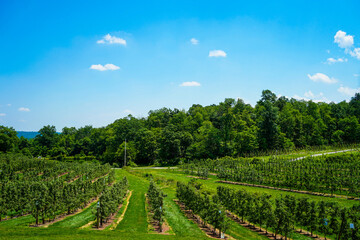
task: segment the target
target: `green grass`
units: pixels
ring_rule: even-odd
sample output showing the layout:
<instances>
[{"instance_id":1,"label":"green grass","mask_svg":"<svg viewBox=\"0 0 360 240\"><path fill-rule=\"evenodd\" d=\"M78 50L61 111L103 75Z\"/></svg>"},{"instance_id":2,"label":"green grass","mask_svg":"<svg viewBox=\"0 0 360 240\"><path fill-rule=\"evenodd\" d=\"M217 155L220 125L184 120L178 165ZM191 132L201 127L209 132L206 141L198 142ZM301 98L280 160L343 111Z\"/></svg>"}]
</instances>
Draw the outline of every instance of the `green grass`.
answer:
<instances>
[{"instance_id":1,"label":"green grass","mask_svg":"<svg viewBox=\"0 0 360 240\"><path fill-rule=\"evenodd\" d=\"M181 211L178 205L172 200L176 198L175 196L175 192L173 188L167 187L163 187L165 188L162 188L165 194L167 195L164 200L165 213L165 217L167 220L173 231L177 236L182 237L190 236L196 238L206 238L206 234L200 230L200 228L194 223L188 220Z\"/></svg>"},{"instance_id":2,"label":"green grass","mask_svg":"<svg viewBox=\"0 0 360 240\"><path fill-rule=\"evenodd\" d=\"M145 209L145 194L149 185L148 181L132 175L122 170L117 170L117 177L121 172L121 177L125 175L129 182L129 189L133 191L128 208L125 214L124 218L119 224L116 229L116 231L121 231L143 233L147 233L148 224L147 223L147 217Z\"/></svg>"},{"instance_id":3,"label":"green grass","mask_svg":"<svg viewBox=\"0 0 360 240\"><path fill-rule=\"evenodd\" d=\"M325 200L324 201L336 202L343 206L349 207L355 204L358 204L358 201L354 200L350 200L317 196L303 194L297 193L286 192L278 190L260 188L248 186L235 185L220 183L215 182L218 180L215 176L210 176L208 180L197 179L197 181L203 184L202 188L208 192L215 193L217 186L224 186L235 189L243 189L247 191L252 192L266 193L270 194L274 197L287 194L292 195L296 197L307 197L312 200L317 201ZM160 169L162 170L144 169L132 169L133 173L139 176L143 176L146 174L151 174L156 182L159 184L165 184L167 187L163 189L168 189L165 193L171 192L175 192L175 185L176 181L189 182L192 178L187 177L188 175L176 170ZM237 239L261 239L262 236L252 232L253 236L249 233L249 230L241 226L233 221L231 221L228 233L232 236ZM292 233L291 238L295 240L300 240L313 239L298 233Z\"/></svg>"},{"instance_id":4,"label":"green grass","mask_svg":"<svg viewBox=\"0 0 360 240\"><path fill-rule=\"evenodd\" d=\"M208 239L204 232L202 232L196 224L188 220L173 201L175 198L175 181L189 181L190 179L183 174L173 170L136 170L132 173L117 168L116 173L116 179L119 180L126 176L129 182L129 189L133 191L128 207L125 213L124 218L119 224L115 230L106 230L98 231L87 229L78 229L82 226L93 220L94 216L92 211L94 204L80 213L53 224L46 228L38 228L28 227L29 224L34 222L34 218L30 215L2 222L0 222L0 239L151 239ZM148 232L147 214L145 210L145 194L149 185L149 181L141 176L145 173L151 173L157 179L163 179L157 182L167 196L164 198L164 205L166 210L165 217L175 235L164 235ZM267 239L259 235L232 221L231 220L228 233L236 239ZM197 180L203 183L203 187L208 191L215 192L217 185L224 185L236 189L245 188L250 191L258 191L267 192L273 195L284 193L275 190L256 188L241 186L216 183L216 179L213 177L208 180ZM309 238L294 233L293 239L298 240L304 240ZM312 198L320 198L322 197L308 196ZM341 201L341 199L330 199L332 200ZM294 194L298 195L305 196L300 194ZM353 201L342 200L349 202Z\"/></svg>"},{"instance_id":5,"label":"green grass","mask_svg":"<svg viewBox=\"0 0 360 240\"><path fill-rule=\"evenodd\" d=\"M56 227L65 228L79 228L83 226L89 222L93 220L94 220L95 216L94 217L93 211L96 205L96 202L95 202L91 204L92 205L80 213L77 214L70 217L68 217L61 221L55 223L49 226L49 228L58 228Z\"/></svg>"},{"instance_id":6,"label":"green grass","mask_svg":"<svg viewBox=\"0 0 360 240\"><path fill-rule=\"evenodd\" d=\"M200 230L200 228L193 222L188 220L180 210L179 206L172 200L176 198L176 191L174 185L172 185L176 182L166 182L162 184L159 182L160 186L162 186L162 189L167 196L164 200L164 203L166 208L166 212L165 216L176 235L180 237L184 237L189 236L193 237L197 239L202 238L206 238L206 234ZM229 234L236 239L268 239L238 224L233 221L230 221Z\"/></svg>"},{"instance_id":7,"label":"green grass","mask_svg":"<svg viewBox=\"0 0 360 240\"><path fill-rule=\"evenodd\" d=\"M31 215L29 215L25 216L11 219L5 221L1 221L0 224L0 229L8 227L18 227L23 226L28 227L30 224L35 222L35 218Z\"/></svg>"},{"instance_id":8,"label":"green grass","mask_svg":"<svg viewBox=\"0 0 360 240\"><path fill-rule=\"evenodd\" d=\"M304 194L271 189L255 187L238 185L229 184L223 183L217 183L218 179L214 176L209 176L208 180L197 179L197 181L203 184L203 189L215 194L217 186L222 186L238 190L243 189L249 192L256 193L266 193L271 195L274 197L279 197L282 195L292 195L298 198L301 197L306 197L311 200L318 201L324 200L322 201L336 202L340 204L340 206L346 207L350 207L354 205L359 203L359 201L353 200L349 200L341 198L331 198L327 197ZM187 177L188 175L181 172L177 170L163 170L141 169L134 169L134 173L136 173L140 175L144 175L145 173L152 174L156 178L164 180L171 179L177 181L188 182L191 178Z\"/></svg>"}]
</instances>

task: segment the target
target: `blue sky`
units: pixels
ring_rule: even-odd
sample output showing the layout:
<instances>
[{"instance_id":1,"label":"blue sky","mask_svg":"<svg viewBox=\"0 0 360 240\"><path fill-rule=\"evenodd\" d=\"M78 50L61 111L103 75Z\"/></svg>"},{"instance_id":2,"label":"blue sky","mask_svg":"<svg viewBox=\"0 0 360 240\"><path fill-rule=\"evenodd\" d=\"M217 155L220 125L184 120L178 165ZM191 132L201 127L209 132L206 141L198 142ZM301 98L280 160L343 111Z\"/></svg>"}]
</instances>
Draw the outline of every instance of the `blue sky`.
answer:
<instances>
[{"instance_id":1,"label":"blue sky","mask_svg":"<svg viewBox=\"0 0 360 240\"><path fill-rule=\"evenodd\" d=\"M104 126L130 113L138 117L146 117L148 111L163 107L187 109L193 104L209 105L218 103L226 98L240 98L253 106L260 97L262 89L270 89L278 95L317 101L337 102L350 99L359 90L360 70L360 1L300 1L292 3L288 1L71 1L11 1L1 0L0 8L0 125L10 126L18 130L38 130L45 125L55 125L60 132L63 127L92 125L96 127Z\"/></svg>"}]
</instances>

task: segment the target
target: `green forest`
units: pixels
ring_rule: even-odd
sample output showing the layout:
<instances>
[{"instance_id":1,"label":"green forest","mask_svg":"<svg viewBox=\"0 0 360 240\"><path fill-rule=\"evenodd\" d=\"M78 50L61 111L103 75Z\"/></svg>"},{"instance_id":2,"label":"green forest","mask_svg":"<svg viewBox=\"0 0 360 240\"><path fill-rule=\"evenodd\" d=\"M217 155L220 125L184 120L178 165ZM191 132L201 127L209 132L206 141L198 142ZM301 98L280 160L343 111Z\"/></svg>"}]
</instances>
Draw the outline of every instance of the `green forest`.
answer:
<instances>
[{"instance_id":1,"label":"green forest","mask_svg":"<svg viewBox=\"0 0 360 240\"><path fill-rule=\"evenodd\" d=\"M204 106L194 104L188 110L184 110L163 108L149 111L148 116L144 118L137 118L131 115L117 120L105 127L96 128L91 126L85 126L80 128L70 127L64 127L59 135L55 126L48 125L40 129L39 134L34 139L18 138L16 131L12 127L0 126L0 152L15 152L34 157L44 157L60 160L92 160L96 159L102 162L122 166L124 161L125 141L126 139L126 153L129 164L146 165L156 164L173 165L188 159L214 159L226 156L236 157L245 156L250 153L271 151L290 150L315 146L348 144L357 143L360 136L360 94L356 93L349 102L329 103L289 99L283 96L279 97L269 90L264 90L260 99L254 107L240 99L228 98L216 105Z\"/></svg>"}]
</instances>

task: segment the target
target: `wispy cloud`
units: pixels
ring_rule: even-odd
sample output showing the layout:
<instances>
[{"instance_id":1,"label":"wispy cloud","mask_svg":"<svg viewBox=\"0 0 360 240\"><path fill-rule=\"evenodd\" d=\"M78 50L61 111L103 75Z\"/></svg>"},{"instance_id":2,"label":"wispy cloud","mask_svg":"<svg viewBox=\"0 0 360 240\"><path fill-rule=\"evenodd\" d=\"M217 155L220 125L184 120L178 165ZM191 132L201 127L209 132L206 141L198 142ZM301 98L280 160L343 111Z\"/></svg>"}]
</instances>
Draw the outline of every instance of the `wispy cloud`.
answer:
<instances>
[{"instance_id":1,"label":"wispy cloud","mask_svg":"<svg viewBox=\"0 0 360 240\"><path fill-rule=\"evenodd\" d=\"M24 112L30 112L30 109L25 107L21 107L17 110L19 111Z\"/></svg>"},{"instance_id":2,"label":"wispy cloud","mask_svg":"<svg viewBox=\"0 0 360 240\"><path fill-rule=\"evenodd\" d=\"M332 58L328 58L326 62L328 64L332 64L340 62L347 62L348 60L349 59L343 58L337 58L339 59Z\"/></svg>"},{"instance_id":3,"label":"wispy cloud","mask_svg":"<svg viewBox=\"0 0 360 240\"><path fill-rule=\"evenodd\" d=\"M12 104L7 104L8 107L12 106L10 105Z\"/></svg>"},{"instance_id":4,"label":"wispy cloud","mask_svg":"<svg viewBox=\"0 0 360 240\"><path fill-rule=\"evenodd\" d=\"M0 113L0 117L6 116L6 114L4 113Z\"/></svg>"},{"instance_id":5,"label":"wispy cloud","mask_svg":"<svg viewBox=\"0 0 360 240\"><path fill-rule=\"evenodd\" d=\"M202 85L198 82L194 81L189 81L191 82L184 82L179 85L182 87L198 87Z\"/></svg>"},{"instance_id":6,"label":"wispy cloud","mask_svg":"<svg viewBox=\"0 0 360 240\"><path fill-rule=\"evenodd\" d=\"M209 57L225 57L227 56L226 52L225 52L222 50L213 50L209 52Z\"/></svg>"},{"instance_id":7,"label":"wispy cloud","mask_svg":"<svg viewBox=\"0 0 360 240\"><path fill-rule=\"evenodd\" d=\"M112 70L110 71L118 70L121 68L113 64L106 64L104 65L98 64L96 65L91 65L90 69L101 71L103 71Z\"/></svg>"},{"instance_id":8,"label":"wispy cloud","mask_svg":"<svg viewBox=\"0 0 360 240\"><path fill-rule=\"evenodd\" d=\"M339 92L345 95L350 96L354 96L356 92L357 93L359 93L360 92L360 88L355 89L347 87L341 86L342 87L338 88L338 92Z\"/></svg>"},{"instance_id":9,"label":"wispy cloud","mask_svg":"<svg viewBox=\"0 0 360 240\"><path fill-rule=\"evenodd\" d=\"M349 51L349 53L351 56L356 58L360 60L360 48L354 48L354 50Z\"/></svg>"},{"instance_id":10,"label":"wispy cloud","mask_svg":"<svg viewBox=\"0 0 360 240\"><path fill-rule=\"evenodd\" d=\"M329 84L332 84L337 82L337 80L333 78L331 78L326 75L322 73L317 73L313 75L307 74L309 75L307 75L309 79L315 82L321 82Z\"/></svg>"},{"instance_id":11,"label":"wispy cloud","mask_svg":"<svg viewBox=\"0 0 360 240\"><path fill-rule=\"evenodd\" d=\"M111 34L106 34L108 35L105 35L102 39L97 41L98 44L118 44L126 46L126 40L124 40L124 39L113 36L109 35Z\"/></svg>"},{"instance_id":12,"label":"wispy cloud","mask_svg":"<svg viewBox=\"0 0 360 240\"><path fill-rule=\"evenodd\" d=\"M312 101L317 103L320 102L324 102L329 103L330 101L330 100L326 98L322 92L321 92L318 94L311 93L313 92L309 90L309 91L304 93L304 97L298 95L294 95L293 98L299 100Z\"/></svg>"},{"instance_id":13,"label":"wispy cloud","mask_svg":"<svg viewBox=\"0 0 360 240\"><path fill-rule=\"evenodd\" d=\"M316 96L312 93L313 92L309 90L308 92L305 92L304 96L308 98L313 98Z\"/></svg>"},{"instance_id":14,"label":"wispy cloud","mask_svg":"<svg viewBox=\"0 0 360 240\"><path fill-rule=\"evenodd\" d=\"M191 38L190 42L194 45L197 45L199 42L200 41L194 38Z\"/></svg>"}]
</instances>

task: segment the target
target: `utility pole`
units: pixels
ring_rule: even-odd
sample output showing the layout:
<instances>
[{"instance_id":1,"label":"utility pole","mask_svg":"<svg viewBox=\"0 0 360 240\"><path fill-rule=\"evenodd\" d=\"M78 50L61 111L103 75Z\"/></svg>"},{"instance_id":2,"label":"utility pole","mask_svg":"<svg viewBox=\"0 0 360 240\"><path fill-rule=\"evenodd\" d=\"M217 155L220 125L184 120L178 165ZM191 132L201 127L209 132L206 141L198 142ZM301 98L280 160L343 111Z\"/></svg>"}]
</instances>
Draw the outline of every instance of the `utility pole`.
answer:
<instances>
[{"instance_id":1,"label":"utility pole","mask_svg":"<svg viewBox=\"0 0 360 240\"><path fill-rule=\"evenodd\" d=\"M126 138L125 140L125 146L124 159L124 168L126 165Z\"/></svg>"}]
</instances>

